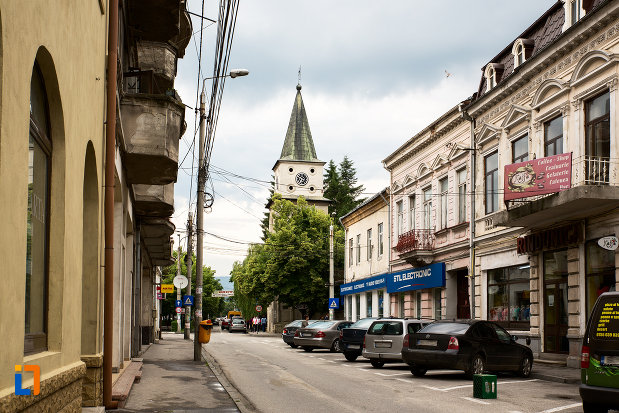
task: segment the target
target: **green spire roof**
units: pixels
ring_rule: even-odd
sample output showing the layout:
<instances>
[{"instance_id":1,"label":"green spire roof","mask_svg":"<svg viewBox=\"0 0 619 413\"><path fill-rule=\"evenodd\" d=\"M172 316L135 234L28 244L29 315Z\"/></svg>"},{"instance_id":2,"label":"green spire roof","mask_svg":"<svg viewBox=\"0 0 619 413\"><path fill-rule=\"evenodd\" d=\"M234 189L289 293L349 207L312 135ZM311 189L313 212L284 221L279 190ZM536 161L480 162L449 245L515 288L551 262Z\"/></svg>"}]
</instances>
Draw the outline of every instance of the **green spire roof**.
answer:
<instances>
[{"instance_id":1,"label":"green spire roof","mask_svg":"<svg viewBox=\"0 0 619 413\"><path fill-rule=\"evenodd\" d=\"M283 148L281 153L280 160L317 161L318 161L306 113L301 95L301 85L297 84L297 91Z\"/></svg>"}]
</instances>

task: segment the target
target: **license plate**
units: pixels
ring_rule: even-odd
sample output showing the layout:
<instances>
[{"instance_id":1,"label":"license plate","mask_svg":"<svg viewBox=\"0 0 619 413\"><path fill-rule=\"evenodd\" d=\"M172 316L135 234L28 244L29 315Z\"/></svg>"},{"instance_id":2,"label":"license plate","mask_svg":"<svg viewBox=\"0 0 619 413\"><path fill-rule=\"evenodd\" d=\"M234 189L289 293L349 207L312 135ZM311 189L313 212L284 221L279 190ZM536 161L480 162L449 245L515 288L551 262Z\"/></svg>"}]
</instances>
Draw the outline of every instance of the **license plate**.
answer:
<instances>
[{"instance_id":1,"label":"license plate","mask_svg":"<svg viewBox=\"0 0 619 413\"><path fill-rule=\"evenodd\" d=\"M375 348L390 348L392 347L392 343L390 342L375 342Z\"/></svg>"},{"instance_id":2,"label":"license plate","mask_svg":"<svg viewBox=\"0 0 619 413\"><path fill-rule=\"evenodd\" d=\"M436 347L437 345L437 340L418 340L417 343L420 346L429 346Z\"/></svg>"},{"instance_id":3,"label":"license plate","mask_svg":"<svg viewBox=\"0 0 619 413\"><path fill-rule=\"evenodd\" d=\"M348 345L348 348L351 349L360 349L360 345Z\"/></svg>"},{"instance_id":4,"label":"license plate","mask_svg":"<svg viewBox=\"0 0 619 413\"><path fill-rule=\"evenodd\" d=\"M619 356L602 356L601 359L601 364L604 365L614 365L619 366Z\"/></svg>"},{"instance_id":5,"label":"license plate","mask_svg":"<svg viewBox=\"0 0 619 413\"><path fill-rule=\"evenodd\" d=\"M312 334L311 333L307 333L305 334L301 334L301 337L312 337Z\"/></svg>"}]
</instances>

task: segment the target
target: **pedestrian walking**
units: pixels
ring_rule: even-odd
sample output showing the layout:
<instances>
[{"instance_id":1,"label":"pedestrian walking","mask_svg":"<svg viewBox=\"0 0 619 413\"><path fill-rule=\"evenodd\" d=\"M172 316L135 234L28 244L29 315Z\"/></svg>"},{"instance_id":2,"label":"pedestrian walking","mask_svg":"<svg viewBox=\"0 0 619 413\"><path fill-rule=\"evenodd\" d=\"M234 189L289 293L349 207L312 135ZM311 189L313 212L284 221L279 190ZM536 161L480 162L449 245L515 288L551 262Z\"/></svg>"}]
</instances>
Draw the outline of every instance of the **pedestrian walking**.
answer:
<instances>
[{"instance_id":1,"label":"pedestrian walking","mask_svg":"<svg viewBox=\"0 0 619 413\"><path fill-rule=\"evenodd\" d=\"M266 332L267 317L266 319L266 317L262 317L261 321L262 331L265 332Z\"/></svg>"}]
</instances>

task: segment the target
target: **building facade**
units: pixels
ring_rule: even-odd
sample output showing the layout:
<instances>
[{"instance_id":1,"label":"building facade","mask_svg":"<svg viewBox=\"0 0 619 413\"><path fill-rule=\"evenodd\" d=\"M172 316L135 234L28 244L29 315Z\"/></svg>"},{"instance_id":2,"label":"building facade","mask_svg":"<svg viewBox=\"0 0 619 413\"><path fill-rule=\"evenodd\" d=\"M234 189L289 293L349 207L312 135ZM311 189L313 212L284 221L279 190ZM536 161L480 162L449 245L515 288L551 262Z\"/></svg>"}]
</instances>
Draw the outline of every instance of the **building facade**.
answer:
<instances>
[{"instance_id":1,"label":"building facade","mask_svg":"<svg viewBox=\"0 0 619 413\"><path fill-rule=\"evenodd\" d=\"M0 300L0 333L7 339L0 360L0 411L81 411L81 406L97 406L103 404L103 357L111 357L113 368L117 371L156 337L156 307L155 284L158 267L171 263L170 235L174 229L168 218L173 213L173 189L178 167L178 141L184 130L184 107L173 90L177 58L181 57L191 35L191 24L183 2L122 1L119 12L118 76L108 84L107 46L111 1L88 1L66 4L35 0L24 3L1 0L0 5L1 79L0 92L0 215L8 235L0 239L0 247L6 267L7 300ZM106 89L110 85L117 95L114 163L105 165ZM114 224L109 233L113 238L113 295L104 296L106 214L113 214ZM113 300L113 330L103 332L105 299ZM114 206L106 211L104 187L113 185ZM30 396L16 394L18 376L22 378L21 387L32 392ZM104 181L106 167L113 168L114 183ZM103 336L113 337L112 346L104 349ZM29 366L36 366L41 374L37 377Z\"/></svg>"},{"instance_id":2,"label":"building facade","mask_svg":"<svg viewBox=\"0 0 619 413\"><path fill-rule=\"evenodd\" d=\"M343 302L345 319L355 321L367 317L387 317L391 316L390 307L390 300L386 285L386 276L390 269L389 260L390 233L389 206L389 192L387 188L373 196L341 218L341 222L345 230L345 242L344 283L340 287L340 298Z\"/></svg>"},{"instance_id":3,"label":"building facade","mask_svg":"<svg viewBox=\"0 0 619 413\"><path fill-rule=\"evenodd\" d=\"M619 5L617 1L583 1L572 0L557 3L485 66L477 93L465 110L474 119L476 154L475 186L480 198L475 213L475 312L482 318L496 321L511 330L530 337L536 357L564 360L568 365L577 367L586 323L595 299L603 292L616 289L619 281L619 256L615 238L619 233L619 179L618 175L619 161L617 102L619 27L617 20Z\"/></svg>"}]
</instances>

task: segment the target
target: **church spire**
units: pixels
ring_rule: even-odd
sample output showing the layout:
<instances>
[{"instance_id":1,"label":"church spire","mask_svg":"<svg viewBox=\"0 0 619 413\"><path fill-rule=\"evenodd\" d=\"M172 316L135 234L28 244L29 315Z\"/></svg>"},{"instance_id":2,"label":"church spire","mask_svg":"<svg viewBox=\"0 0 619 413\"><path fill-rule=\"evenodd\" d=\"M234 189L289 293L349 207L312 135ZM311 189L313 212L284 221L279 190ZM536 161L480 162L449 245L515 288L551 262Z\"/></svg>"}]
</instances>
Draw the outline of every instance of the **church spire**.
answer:
<instances>
[{"instance_id":1,"label":"church spire","mask_svg":"<svg viewBox=\"0 0 619 413\"><path fill-rule=\"evenodd\" d=\"M284 144L281 153L280 160L314 161L318 161L309 125L301 94L302 87L300 83L301 70L299 67L299 82L296 88L297 92L294 103Z\"/></svg>"}]
</instances>

